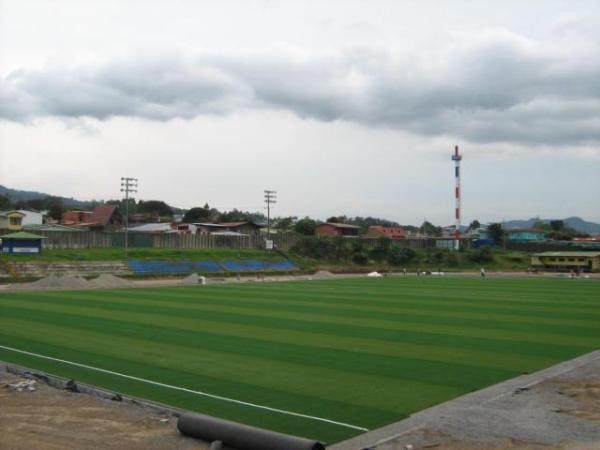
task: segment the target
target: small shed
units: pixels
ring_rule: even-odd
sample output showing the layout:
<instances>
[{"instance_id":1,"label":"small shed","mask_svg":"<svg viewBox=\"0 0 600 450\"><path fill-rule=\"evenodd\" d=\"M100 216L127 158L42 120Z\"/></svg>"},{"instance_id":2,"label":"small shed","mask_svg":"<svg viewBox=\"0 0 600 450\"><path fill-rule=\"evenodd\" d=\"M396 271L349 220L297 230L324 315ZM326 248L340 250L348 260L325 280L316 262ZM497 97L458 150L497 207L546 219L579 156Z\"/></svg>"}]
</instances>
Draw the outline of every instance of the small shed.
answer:
<instances>
[{"instance_id":1,"label":"small shed","mask_svg":"<svg viewBox=\"0 0 600 450\"><path fill-rule=\"evenodd\" d=\"M42 240L47 237L26 232L17 232L0 236L2 253L9 254L39 254L42 250Z\"/></svg>"}]
</instances>

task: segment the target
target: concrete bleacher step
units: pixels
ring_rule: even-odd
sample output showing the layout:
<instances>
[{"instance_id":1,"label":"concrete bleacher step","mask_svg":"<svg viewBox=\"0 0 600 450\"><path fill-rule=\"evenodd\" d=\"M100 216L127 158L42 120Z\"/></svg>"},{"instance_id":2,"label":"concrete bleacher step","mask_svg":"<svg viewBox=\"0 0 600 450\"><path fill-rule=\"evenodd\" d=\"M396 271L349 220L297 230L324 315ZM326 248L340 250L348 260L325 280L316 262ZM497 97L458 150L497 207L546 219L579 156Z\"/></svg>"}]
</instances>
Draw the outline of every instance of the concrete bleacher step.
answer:
<instances>
[{"instance_id":1,"label":"concrete bleacher step","mask_svg":"<svg viewBox=\"0 0 600 450\"><path fill-rule=\"evenodd\" d=\"M12 262L13 271L20 277L26 278L45 277L51 275L69 275L92 276L104 274L123 275L132 273L125 262L86 262L58 262L54 263L42 262Z\"/></svg>"}]
</instances>

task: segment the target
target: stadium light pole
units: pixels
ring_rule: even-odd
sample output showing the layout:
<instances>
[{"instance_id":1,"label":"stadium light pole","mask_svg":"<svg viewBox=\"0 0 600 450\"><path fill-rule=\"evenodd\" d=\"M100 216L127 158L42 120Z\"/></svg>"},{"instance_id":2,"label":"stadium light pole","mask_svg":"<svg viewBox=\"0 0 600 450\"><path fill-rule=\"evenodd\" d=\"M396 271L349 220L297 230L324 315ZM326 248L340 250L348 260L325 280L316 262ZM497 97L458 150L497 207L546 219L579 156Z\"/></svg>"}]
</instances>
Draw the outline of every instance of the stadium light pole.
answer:
<instances>
[{"instance_id":1,"label":"stadium light pole","mask_svg":"<svg viewBox=\"0 0 600 450\"><path fill-rule=\"evenodd\" d=\"M125 237L124 241L125 251L125 258L128 259L128 229L129 201L129 193L137 193L138 182L138 178L126 177L121 177L121 192L125 192Z\"/></svg>"},{"instance_id":2,"label":"stadium light pole","mask_svg":"<svg viewBox=\"0 0 600 450\"><path fill-rule=\"evenodd\" d=\"M264 200L267 206L267 221L268 237L269 239L271 234L270 219L270 211L271 205L276 203L276 197L277 191L271 190L264 190Z\"/></svg>"}]
</instances>

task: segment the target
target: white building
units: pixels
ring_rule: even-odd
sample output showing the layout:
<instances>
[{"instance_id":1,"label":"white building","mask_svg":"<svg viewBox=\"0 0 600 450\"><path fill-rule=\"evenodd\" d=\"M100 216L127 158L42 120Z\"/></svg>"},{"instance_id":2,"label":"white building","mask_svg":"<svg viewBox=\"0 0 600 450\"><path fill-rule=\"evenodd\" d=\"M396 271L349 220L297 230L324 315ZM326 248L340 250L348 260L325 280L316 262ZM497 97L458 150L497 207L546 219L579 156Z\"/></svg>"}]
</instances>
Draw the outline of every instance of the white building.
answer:
<instances>
[{"instance_id":1,"label":"white building","mask_svg":"<svg viewBox=\"0 0 600 450\"><path fill-rule=\"evenodd\" d=\"M22 226L31 225L42 225L47 214L47 211L37 211L21 209L22 210L17 210L24 215L22 222Z\"/></svg>"}]
</instances>

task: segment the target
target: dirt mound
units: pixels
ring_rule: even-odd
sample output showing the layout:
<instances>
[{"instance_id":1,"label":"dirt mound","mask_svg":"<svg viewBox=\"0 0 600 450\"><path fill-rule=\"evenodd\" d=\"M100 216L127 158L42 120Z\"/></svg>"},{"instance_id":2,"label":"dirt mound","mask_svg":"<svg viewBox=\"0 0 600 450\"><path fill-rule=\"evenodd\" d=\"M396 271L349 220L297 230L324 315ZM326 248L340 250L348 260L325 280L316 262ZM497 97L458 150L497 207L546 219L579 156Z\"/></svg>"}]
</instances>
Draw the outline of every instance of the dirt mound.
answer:
<instances>
[{"instance_id":1,"label":"dirt mound","mask_svg":"<svg viewBox=\"0 0 600 450\"><path fill-rule=\"evenodd\" d=\"M130 287L131 285L130 281L120 278L110 274L103 274L89 282L92 287L101 288L119 288Z\"/></svg>"},{"instance_id":2,"label":"dirt mound","mask_svg":"<svg viewBox=\"0 0 600 450\"><path fill-rule=\"evenodd\" d=\"M181 280L181 283L186 285L190 285L199 284L199 277L197 273L193 273L189 275Z\"/></svg>"},{"instance_id":3,"label":"dirt mound","mask_svg":"<svg viewBox=\"0 0 600 450\"><path fill-rule=\"evenodd\" d=\"M16 284L11 285L11 288L16 289L70 289L86 289L92 287L87 280L81 277L69 275L63 276L51 275L49 276L30 283Z\"/></svg>"},{"instance_id":4,"label":"dirt mound","mask_svg":"<svg viewBox=\"0 0 600 450\"><path fill-rule=\"evenodd\" d=\"M336 276L332 273L328 271L322 270L320 270L313 275L314 278L329 278L334 277Z\"/></svg>"}]
</instances>

